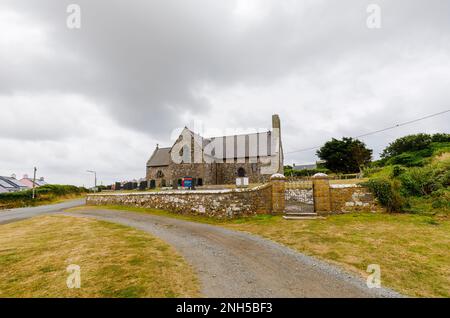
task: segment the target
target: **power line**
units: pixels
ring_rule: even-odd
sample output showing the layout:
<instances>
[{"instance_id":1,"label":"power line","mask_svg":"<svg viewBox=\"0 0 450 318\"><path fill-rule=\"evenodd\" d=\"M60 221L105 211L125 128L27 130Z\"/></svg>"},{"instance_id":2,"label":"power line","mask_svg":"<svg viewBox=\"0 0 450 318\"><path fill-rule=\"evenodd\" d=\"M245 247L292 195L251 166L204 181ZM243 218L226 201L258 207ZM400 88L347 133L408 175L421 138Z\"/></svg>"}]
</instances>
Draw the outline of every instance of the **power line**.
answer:
<instances>
[{"instance_id":1,"label":"power line","mask_svg":"<svg viewBox=\"0 0 450 318\"><path fill-rule=\"evenodd\" d=\"M389 130L397 128L403 126L407 125L427 119L437 116L442 115L448 112L450 112L450 109L448 109L443 111L429 115L421 117L416 119L401 123L381 129L367 133L353 137L354 138L359 138L368 136L372 135ZM288 152L285 153L287 154L295 153L313 150L322 147L322 145L320 146L310 147Z\"/></svg>"}]
</instances>

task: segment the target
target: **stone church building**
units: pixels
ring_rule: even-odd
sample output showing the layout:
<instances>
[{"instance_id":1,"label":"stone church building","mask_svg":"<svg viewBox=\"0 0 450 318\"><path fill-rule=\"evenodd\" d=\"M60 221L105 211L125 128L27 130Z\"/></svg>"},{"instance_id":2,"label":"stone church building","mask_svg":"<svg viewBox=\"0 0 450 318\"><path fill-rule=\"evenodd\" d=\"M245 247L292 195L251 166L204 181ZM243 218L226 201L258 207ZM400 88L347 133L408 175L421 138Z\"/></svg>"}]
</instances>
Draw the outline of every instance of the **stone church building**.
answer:
<instances>
[{"instance_id":1,"label":"stone church building","mask_svg":"<svg viewBox=\"0 0 450 318\"><path fill-rule=\"evenodd\" d=\"M283 151L281 139L280 120L278 115L272 115L272 130L267 132L228 136L205 138L199 135L185 127L173 146L164 148L156 147L146 165L146 178L150 185L159 187L181 185L182 178L191 177L196 186L224 184L234 184L237 177L248 177L250 183L258 183L267 181L273 173L283 173Z\"/></svg>"}]
</instances>

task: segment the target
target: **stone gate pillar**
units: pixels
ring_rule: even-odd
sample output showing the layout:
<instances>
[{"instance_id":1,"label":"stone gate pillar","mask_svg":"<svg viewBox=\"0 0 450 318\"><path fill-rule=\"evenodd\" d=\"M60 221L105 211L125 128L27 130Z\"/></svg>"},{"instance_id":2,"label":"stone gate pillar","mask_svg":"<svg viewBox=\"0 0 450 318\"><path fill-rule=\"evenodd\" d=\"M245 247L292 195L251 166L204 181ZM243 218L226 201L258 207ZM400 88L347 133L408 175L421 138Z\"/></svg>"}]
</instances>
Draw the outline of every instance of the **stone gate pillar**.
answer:
<instances>
[{"instance_id":1,"label":"stone gate pillar","mask_svg":"<svg viewBox=\"0 0 450 318\"><path fill-rule=\"evenodd\" d=\"M321 214L321 213L326 214L331 212L331 195L328 175L321 173L317 173L312 177L313 187L314 212Z\"/></svg>"},{"instance_id":2,"label":"stone gate pillar","mask_svg":"<svg viewBox=\"0 0 450 318\"><path fill-rule=\"evenodd\" d=\"M270 181L272 185L272 214L283 214L285 209L285 181L286 179L284 175L277 173L278 174L274 174L270 177Z\"/></svg>"}]
</instances>

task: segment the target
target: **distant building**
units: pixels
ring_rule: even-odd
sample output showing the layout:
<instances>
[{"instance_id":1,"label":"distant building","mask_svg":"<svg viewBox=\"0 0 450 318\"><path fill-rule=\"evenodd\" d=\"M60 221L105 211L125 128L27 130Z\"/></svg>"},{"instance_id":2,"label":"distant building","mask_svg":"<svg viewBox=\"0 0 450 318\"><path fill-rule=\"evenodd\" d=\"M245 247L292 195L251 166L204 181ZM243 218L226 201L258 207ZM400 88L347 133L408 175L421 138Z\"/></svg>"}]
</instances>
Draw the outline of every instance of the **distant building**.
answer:
<instances>
[{"instance_id":1,"label":"distant building","mask_svg":"<svg viewBox=\"0 0 450 318\"><path fill-rule=\"evenodd\" d=\"M20 182L29 188L33 188L33 184L33 182L35 187L39 187L47 184L44 179L45 178L41 177L40 178L35 180L35 182L34 182L33 181L33 178L29 178L28 175L25 174L22 179L19 180Z\"/></svg>"},{"instance_id":2,"label":"distant building","mask_svg":"<svg viewBox=\"0 0 450 318\"><path fill-rule=\"evenodd\" d=\"M317 164L307 164L297 165L294 163L292 167L292 170L298 170L296 171L303 170L315 169L317 168Z\"/></svg>"},{"instance_id":3,"label":"distant building","mask_svg":"<svg viewBox=\"0 0 450 318\"><path fill-rule=\"evenodd\" d=\"M15 192L25 190L29 188L24 184L17 180L15 175L10 176L12 177L0 176L0 193L11 192Z\"/></svg>"},{"instance_id":4,"label":"distant building","mask_svg":"<svg viewBox=\"0 0 450 318\"><path fill-rule=\"evenodd\" d=\"M294 163L292 167L292 170L298 170L296 171L303 170L317 169L319 165L325 163L325 161L324 160L320 160L315 163L311 164L304 164L298 165Z\"/></svg>"}]
</instances>

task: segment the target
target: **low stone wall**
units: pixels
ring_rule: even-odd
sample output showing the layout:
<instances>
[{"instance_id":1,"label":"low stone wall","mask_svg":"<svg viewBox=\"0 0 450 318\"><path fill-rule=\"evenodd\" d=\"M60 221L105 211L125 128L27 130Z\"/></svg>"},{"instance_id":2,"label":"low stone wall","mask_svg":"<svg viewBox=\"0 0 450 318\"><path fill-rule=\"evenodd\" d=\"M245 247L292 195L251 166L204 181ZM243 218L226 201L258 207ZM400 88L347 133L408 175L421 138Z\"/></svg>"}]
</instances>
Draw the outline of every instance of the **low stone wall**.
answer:
<instances>
[{"instance_id":1,"label":"low stone wall","mask_svg":"<svg viewBox=\"0 0 450 318\"><path fill-rule=\"evenodd\" d=\"M272 185L270 183L262 186L250 189L212 190L168 191L140 193L94 194L87 196L87 205L116 205L151 208L165 210L182 214L189 214L202 215L220 218L229 218L254 215L259 214L268 214L272 212Z\"/></svg>"},{"instance_id":2,"label":"low stone wall","mask_svg":"<svg viewBox=\"0 0 450 318\"><path fill-rule=\"evenodd\" d=\"M313 196L313 190L311 189L286 189L285 192L285 199L286 201L290 201L299 202L307 204L312 204L314 203Z\"/></svg>"},{"instance_id":3,"label":"low stone wall","mask_svg":"<svg viewBox=\"0 0 450 318\"><path fill-rule=\"evenodd\" d=\"M371 192L366 188L357 184L330 184L328 176L326 174L318 173L313 178L313 186L314 208L315 212L323 215L337 213L360 212L372 212L383 211Z\"/></svg>"},{"instance_id":4,"label":"low stone wall","mask_svg":"<svg viewBox=\"0 0 450 318\"><path fill-rule=\"evenodd\" d=\"M375 212L381 210L377 203L373 195L367 188L354 184L337 184L335 185L330 185L331 211L335 213L363 212Z\"/></svg>"},{"instance_id":5,"label":"low stone wall","mask_svg":"<svg viewBox=\"0 0 450 318\"><path fill-rule=\"evenodd\" d=\"M249 189L194 190L176 190L156 192L150 192L95 194L88 195L86 204L95 205L118 205L151 208L165 210L181 214L188 214L201 215L219 218L229 218L255 215L260 214L283 214L285 210L285 201L291 201L314 205L314 211L320 215L325 215L335 213L362 212L374 212L383 210L378 204L372 193L367 188L354 184L330 184L327 175L318 174L313 177L313 187L300 185L299 188L285 186L285 179L283 175L276 174L271 176L270 182L264 185Z\"/></svg>"}]
</instances>

